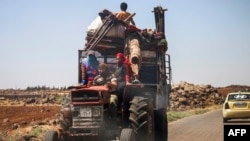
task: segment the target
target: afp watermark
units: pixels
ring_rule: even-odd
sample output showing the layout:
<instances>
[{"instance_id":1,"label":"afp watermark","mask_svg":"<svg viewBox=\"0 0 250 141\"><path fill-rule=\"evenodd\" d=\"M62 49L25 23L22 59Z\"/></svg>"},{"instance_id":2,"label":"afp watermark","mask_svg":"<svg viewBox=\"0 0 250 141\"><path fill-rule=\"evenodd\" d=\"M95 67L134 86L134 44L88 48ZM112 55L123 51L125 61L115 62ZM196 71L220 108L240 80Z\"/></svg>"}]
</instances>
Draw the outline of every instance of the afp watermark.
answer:
<instances>
[{"instance_id":1,"label":"afp watermark","mask_svg":"<svg viewBox=\"0 0 250 141\"><path fill-rule=\"evenodd\" d=\"M224 141L238 140L241 141L249 141L250 139L250 125L224 125Z\"/></svg>"}]
</instances>

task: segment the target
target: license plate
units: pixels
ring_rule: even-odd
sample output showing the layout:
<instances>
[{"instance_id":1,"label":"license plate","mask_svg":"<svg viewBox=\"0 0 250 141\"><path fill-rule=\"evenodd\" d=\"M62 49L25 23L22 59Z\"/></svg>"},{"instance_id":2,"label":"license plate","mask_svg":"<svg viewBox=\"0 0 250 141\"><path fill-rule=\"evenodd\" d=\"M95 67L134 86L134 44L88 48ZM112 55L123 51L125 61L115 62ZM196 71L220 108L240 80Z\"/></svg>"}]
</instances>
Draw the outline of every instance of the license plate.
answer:
<instances>
[{"instance_id":1,"label":"license plate","mask_svg":"<svg viewBox=\"0 0 250 141\"><path fill-rule=\"evenodd\" d=\"M242 108L247 106L247 103L236 103L233 105L237 108Z\"/></svg>"},{"instance_id":2,"label":"license plate","mask_svg":"<svg viewBox=\"0 0 250 141\"><path fill-rule=\"evenodd\" d=\"M81 117L91 117L92 116L92 112L90 107L84 107L86 108L82 108L81 107L80 112Z\"/></svg>"}]
</instances>

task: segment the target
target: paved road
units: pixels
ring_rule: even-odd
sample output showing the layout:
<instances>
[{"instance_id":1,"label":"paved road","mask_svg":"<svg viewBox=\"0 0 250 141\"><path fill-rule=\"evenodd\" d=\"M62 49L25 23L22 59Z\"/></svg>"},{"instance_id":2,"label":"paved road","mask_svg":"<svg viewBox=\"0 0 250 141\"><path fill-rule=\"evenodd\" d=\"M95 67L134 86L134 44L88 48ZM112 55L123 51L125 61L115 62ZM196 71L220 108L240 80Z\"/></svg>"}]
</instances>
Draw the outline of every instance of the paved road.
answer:
<instances>
[{"instance_id":1,"label":"paved road","mask_svg":"<svg viewBox=\"0 0 250 141\"><path fill-rule=\"evenodd\" d=\"M209 112L201 115L197 115L189 117L169 123L169 138L168 136L169 141L223 141L223 128L222 115L222 111L220 110L214 110L216 111Z\"/></svg>"},{"instance_id":2,"label":"paved road","mask_svg":"<svg viewBox=\"0 0 250 141\"><path fill-rule=\"evenodd\" d=\"M219 110L215 110L201 115L197 115L189 117L169 123L169 134L168 141L223 141L224 139L224 126L222 118L222 111L220 108ZM227 123L224 124L228 125L250 125L250 121L248 120L231 120Z\"/></svg>"}]
</instances>

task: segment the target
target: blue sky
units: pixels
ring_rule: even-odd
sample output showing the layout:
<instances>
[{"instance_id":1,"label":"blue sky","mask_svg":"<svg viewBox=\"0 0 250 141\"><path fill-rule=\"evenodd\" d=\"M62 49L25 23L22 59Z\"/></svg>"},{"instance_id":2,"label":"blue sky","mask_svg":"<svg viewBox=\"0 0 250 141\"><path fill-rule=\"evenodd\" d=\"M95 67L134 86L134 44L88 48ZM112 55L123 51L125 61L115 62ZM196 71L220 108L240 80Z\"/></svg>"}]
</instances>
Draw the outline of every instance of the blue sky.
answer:
<instances>
[{"instance_id":1,"label":"blue sky","mask_svg":"<svg viewBox=\"0 0 250 141\"><path fill-rule=\"evenodd\" d=\"M0 85L0 89L13 88L19 88L24 89L28 86L34 86L41 85L60 87L68 86L77 83L77 50L83 48L85 43L86 30L88 26L97 16L98 12L105 9L115 12L119 11L119 6L122 0L93 0L89 1L81 0L0 0ZM152 11L155 6L161 6L168 9L165 15L165 25L166 35L169 46L168 52L171 56L171 62L173 77L172 83L177 83L184 81L195 84L210 84L215 87L221 87L234 84L239 85L250 85L250 0L135 0L125 0L128 4L128 11L132 13L136 13L134 19L138 28L155 28L154 16Z\"/></svg>"}]
</instances>

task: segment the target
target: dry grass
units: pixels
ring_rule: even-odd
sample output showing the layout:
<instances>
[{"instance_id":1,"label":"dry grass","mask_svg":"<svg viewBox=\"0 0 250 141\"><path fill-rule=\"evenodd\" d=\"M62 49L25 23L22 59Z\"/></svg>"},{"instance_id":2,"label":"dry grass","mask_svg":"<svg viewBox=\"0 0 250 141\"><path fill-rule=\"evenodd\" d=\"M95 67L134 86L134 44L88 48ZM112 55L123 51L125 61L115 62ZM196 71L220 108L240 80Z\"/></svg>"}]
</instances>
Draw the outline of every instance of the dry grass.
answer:
<instances>
[{"instance_id":1,"label":"dry grass","mask_svg":"<svg viewBox=\"0 0 250 141\"><path fill-rule=\"evenodd\" d=\"M211 106L206 108L199 108L190 110L182 111L168 111L167 115L168 119L169 122L176 121L176 120L184 118L190 116L194 115L203 114L210 111L222 108L222 105L213 105L215 106Z\"/></svg>"}]
</instances>

